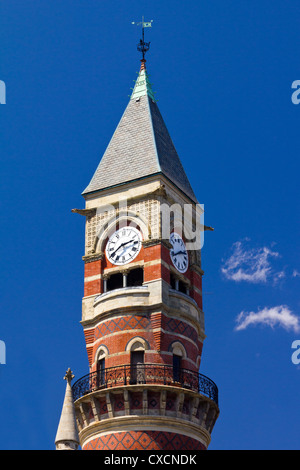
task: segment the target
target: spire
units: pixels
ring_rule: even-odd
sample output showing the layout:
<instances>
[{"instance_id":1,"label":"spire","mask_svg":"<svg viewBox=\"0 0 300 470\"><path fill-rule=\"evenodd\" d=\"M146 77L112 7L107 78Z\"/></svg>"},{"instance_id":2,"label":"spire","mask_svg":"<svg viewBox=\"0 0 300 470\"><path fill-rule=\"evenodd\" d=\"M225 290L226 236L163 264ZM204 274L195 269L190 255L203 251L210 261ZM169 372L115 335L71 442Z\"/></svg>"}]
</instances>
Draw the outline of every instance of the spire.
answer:
<instances>
[{"instance_id":1,"label":"spire","mask_svg":"<svg viewBox=\"0 0 300 470\"><path fill-rule=\"evenodd\" d=\"M132 92L131 99L137 99L141 97L141 96L148 95L154 102L155 100L154 93L152 90L152 86L149 80L149 76L146 69L146 61L147 60L143 59L141 61L141 65L139 74Z\"/></svg>"},{"instance_id":2,"label":"spire","mask_svg":"<svg viewBox=\"0 0 300 470\"><path fill-rule=\"evenodd\" d=\"M150 42L144 42L144 28L152 27L152 20L146 23L142 17L142 22L134 23L142 26L142 38L137 46L138 51L142 53L140 70L128 104L122 117L100 162L89 184L82 194L86 195L93 192L106 189L140 179L156 175L164 176L179 188L188 198L197 203L197 200L186 175L166 126L158 108L146 68L145 53L149 50Z\"/></svg>"},{"instance_id":3,"label":"spire","mask_svg":"<svg viewBox=\"0 0 300 470\"><path fill-rule=\"evenodd\" d=\"M145 22L142 16L142 21L137 23L133 22L131 23L142 27L142 37L139 42L137 46L137 50L142 53L141 65L139 74L134 87L133 92L130 99L136 99L144 95L148 94L151 99L155 101L154 96L146 69L146 65L145 53L149 50L150 46L150 42L145 42L144 31L145 28L152 27L153 19L149 22Z\"/></svg>"},{"instance_id":4,"label":"spire","mask_svg":"<svg viewBox=\"0 0 300 470\"><path fill-rule=\"evenodd\" d=\"M65 396L58 428L55 440L56 450L77 450L79 444L79 440L78 433L75 416L75 410L74 406L72 390L71 386L71 382L74 376L70 368L69 368L66 373L64 378L67 382Z\"/></svg>"},{"instance_id":5,"label":"spire","mask_svg":"<svg viewBox=\"0 0 300 470\"><path fill-rule=\"evenodd\" d=\"M110 188L155 175L160 175L164 176L182 191L188 198L197 204L197 199L189 182L174 145L155 100L145 65L145 60L142 59L140 71L128 104L103 156L90 182L83 192L83 196L90 193Z\"/></svg>"}]
</instances>

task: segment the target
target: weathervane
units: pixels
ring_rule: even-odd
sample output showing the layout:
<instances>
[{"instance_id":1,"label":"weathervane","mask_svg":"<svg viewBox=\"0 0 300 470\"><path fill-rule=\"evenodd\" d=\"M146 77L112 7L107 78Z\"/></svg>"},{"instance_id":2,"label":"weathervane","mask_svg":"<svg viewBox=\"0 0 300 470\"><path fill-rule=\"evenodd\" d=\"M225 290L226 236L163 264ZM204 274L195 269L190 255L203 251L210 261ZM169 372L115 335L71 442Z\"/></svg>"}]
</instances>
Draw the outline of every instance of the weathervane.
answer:
<instances>
[{"instance_id":1,"label":"weathervane","mask_svg":"<svg viewBox=\"0 0 300 470\"><path fill-rule=\"evenodd\" d=\"M142 17L142 21L137 23L136 22L132 22L132 24L136 24L138 26L142 25L142 38L137 46L137 50L142 53L143 60L144 60L145 54L149 49L150 45L150 42L145 42L144 39L144 28L148 27L152 27L152 24L153 20L152 20L149 22L144 22L144 17Z\"/></svg>"}]
</instances>

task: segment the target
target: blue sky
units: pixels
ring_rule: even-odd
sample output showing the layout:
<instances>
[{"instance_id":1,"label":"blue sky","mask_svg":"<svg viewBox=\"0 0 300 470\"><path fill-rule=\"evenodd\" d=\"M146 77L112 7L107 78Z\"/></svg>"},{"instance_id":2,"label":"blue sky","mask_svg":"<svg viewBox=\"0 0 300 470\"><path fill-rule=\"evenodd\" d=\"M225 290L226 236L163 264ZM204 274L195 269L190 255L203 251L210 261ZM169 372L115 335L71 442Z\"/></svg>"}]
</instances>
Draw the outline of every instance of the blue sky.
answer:
<instances>
[{"instance_id":1,"label":"blue sky","mask_svg":"<svg viewBox=\"0 0 300 470\"><path fill-rule=\"evenodd\" d=\"M214 227L214 232L206 232L202 254L204 274L203 284L206 331L201 370L218 384L220 397L220 415L212 435L211 449L299 449L299 388L300 366L292 362L292 342L300 339L299 284L299 202L300 106L292 103L292 82L300 79L299 49L300 5L296 0L286 1L165 1L27 0L2 0L0 7L0 79L6 83L6 104L0 107L1 205L1 298L0 339L6 344L6 364L0 364L0 449L53 449L65 388L64 373L70 366L78 379L89 371L80 319L83 279L84 219L70 211L85 205L81 193L89 182L124 110L139 67L139 56L136 49L140 31L130 22L153 19L153 28L146 33L151 43L147 64L160 109L197 197L205 207L205 223Z\"/></svg>"}]
</instances>

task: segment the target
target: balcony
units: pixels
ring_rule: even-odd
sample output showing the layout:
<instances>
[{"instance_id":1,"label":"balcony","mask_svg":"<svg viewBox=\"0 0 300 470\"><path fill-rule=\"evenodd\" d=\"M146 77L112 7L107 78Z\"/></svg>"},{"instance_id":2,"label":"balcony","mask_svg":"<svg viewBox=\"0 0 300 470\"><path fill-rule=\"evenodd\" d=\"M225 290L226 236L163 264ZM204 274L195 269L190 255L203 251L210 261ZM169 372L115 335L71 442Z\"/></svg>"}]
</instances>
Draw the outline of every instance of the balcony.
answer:
<instances>
[{"instance_id":1,"label":"balcony","mask_svg":"<svg viewBox=\"0 0 300 470\"><path fill-rule=\"evenodd\" d=\"M131 385L158 385L178 387L199 393L210 399L218 406L218 389L215 383L203 374L197 373L187 369L176 369L169 365L161 364L139 364L137 365L125 365L108 368L100 371L90 373L77 380L72 387L74 401L92 392L99 390L108 389L114 387L121 387Z\"/></svg>"}]
</instances>

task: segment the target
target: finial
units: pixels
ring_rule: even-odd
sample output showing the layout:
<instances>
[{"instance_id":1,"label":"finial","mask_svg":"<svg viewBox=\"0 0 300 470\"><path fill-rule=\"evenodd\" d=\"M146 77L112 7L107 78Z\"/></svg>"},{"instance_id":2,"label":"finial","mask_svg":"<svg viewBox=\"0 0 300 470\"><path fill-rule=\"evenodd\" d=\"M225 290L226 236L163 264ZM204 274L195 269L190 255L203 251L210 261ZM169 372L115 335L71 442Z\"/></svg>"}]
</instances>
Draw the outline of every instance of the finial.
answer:
<instances>
[{"instance_id":1,"label":"finial","mask_svg":"<svg viewBox=\"0 0 300 470\"><path fill-rule=\"evenodd\" d=\"M132 24L136 24L138 26L142 25L142 39L140 39L140 41L137 46L137 50L142 53L142 62L145 62L145 53L149 50L150 46L150 42L145 42L144 39L144 28L148 27L152 27L152 24L153 20L152 20L149 22L144 22L144 17L142 17L142 21L137 23L136 22L132 22Z\"/></svg>"},{"instance_id":2,"label":"finial","mask_svg":"<svg viewBox=\"0 0 300 470\"><path fill-rule=\"evenodd\" d=\"M68 368L64 377L67 382L64 400L60 419L55 440L55 445L57 450L77 450L79 443L79 439L75 413L75 409L71 385L71 382L74 376L70 368Z\"/></svg>"},{"instance_id":3,"label":"finial","mask_svg":"<svg viewBox=\"0 0 300 470\"><path fill-rule=\"evenodd\" d=\"M140 71L147 69L146 68L146 64L145 66L146 61L147 60L143 58L142 60L141 58L141 64Z\"/></svg>"},{"instance_id":4,"label":"finial","mask_svg":"<svg viewBox=\"0 0 300 470\"><path fill-rule=\"evenodd\" d=\"M72 372L70 368L68 368L64 377L65 381L66 379L69 384L70 384L73 378L75 377Z\"/></svg>"}]
</instances>

